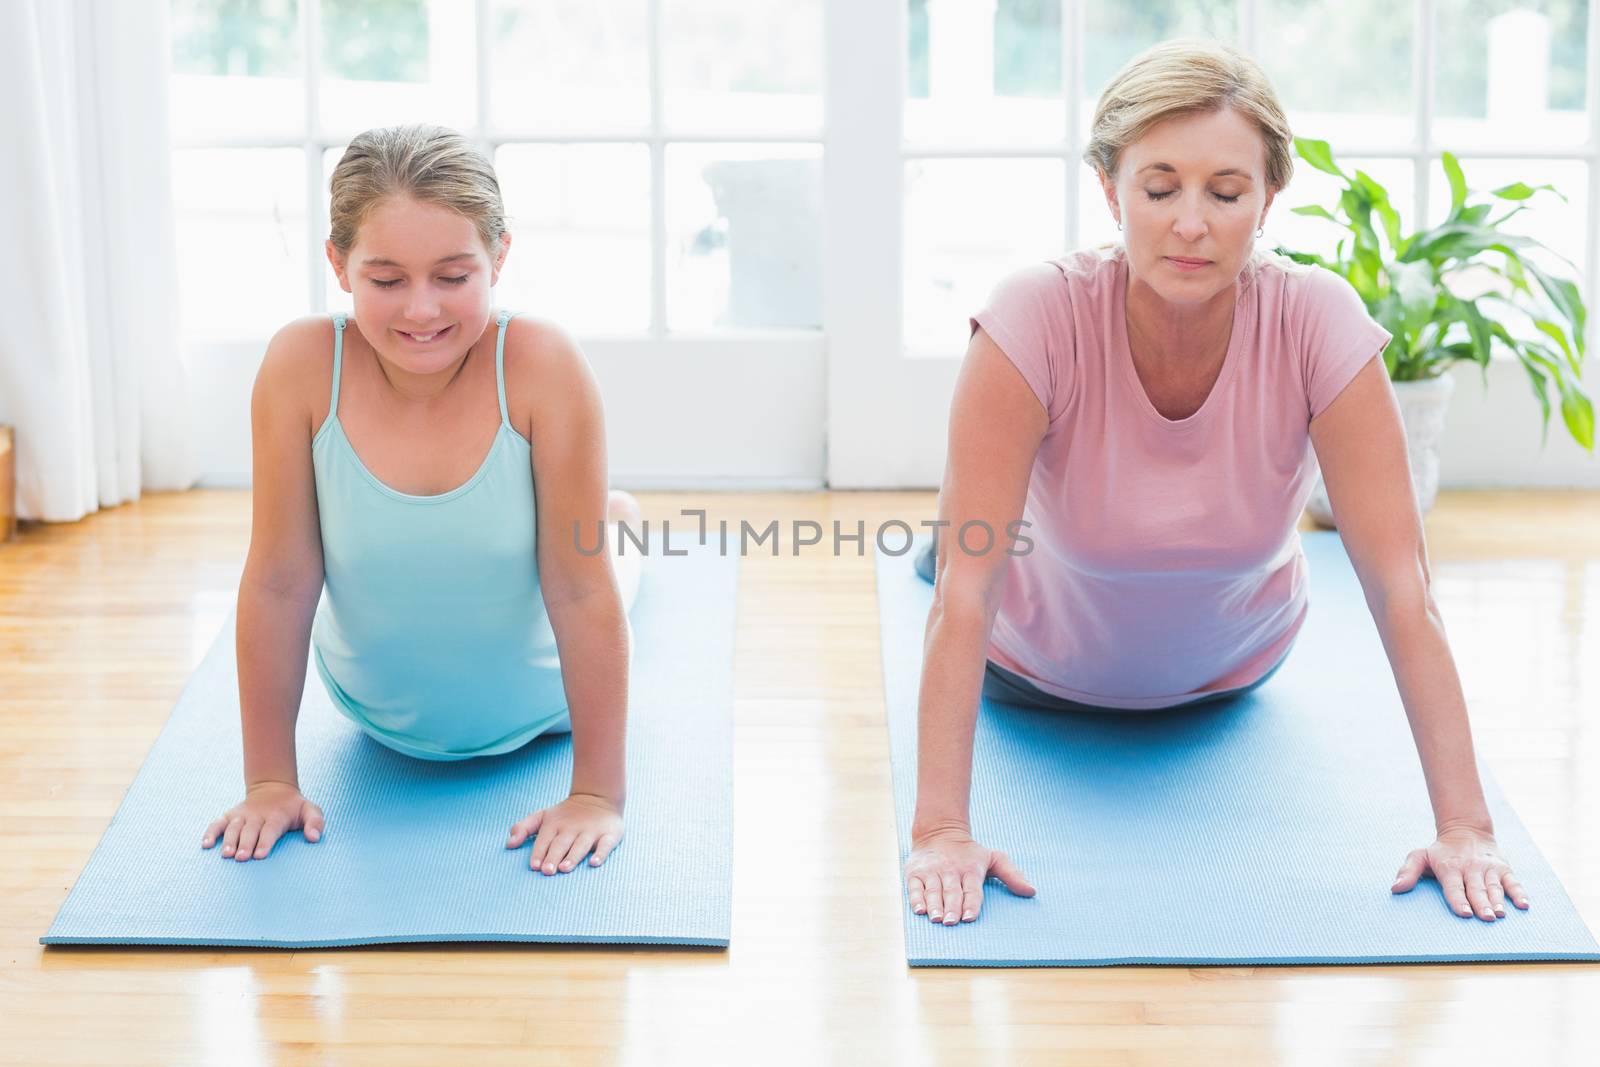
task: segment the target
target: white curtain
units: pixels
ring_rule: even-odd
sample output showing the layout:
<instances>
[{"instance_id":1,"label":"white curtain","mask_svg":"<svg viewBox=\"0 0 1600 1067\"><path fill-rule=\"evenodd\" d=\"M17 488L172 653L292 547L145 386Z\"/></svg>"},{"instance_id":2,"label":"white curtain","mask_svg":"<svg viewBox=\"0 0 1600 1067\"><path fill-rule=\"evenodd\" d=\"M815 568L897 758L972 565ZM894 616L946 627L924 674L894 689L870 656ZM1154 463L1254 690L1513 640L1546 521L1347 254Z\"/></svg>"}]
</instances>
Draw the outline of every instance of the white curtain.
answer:
<instances>
[{"instance_id":1,"label":"white curtain","mask_svg":"<svg viewBox=\"0 0 1600 1067\"><path fill-rule=\"evenodd\" d=\"M21 517L64 522L138 497L141 488L186 488L193 483L185 384L178 346L177 274L168 142L166 0L0 0L0 100L5 100L0 128L7 142L0 154L0 292L7 300L0 318L0 421L16 427L18 512Z\"/></svg>"}]
</instances>

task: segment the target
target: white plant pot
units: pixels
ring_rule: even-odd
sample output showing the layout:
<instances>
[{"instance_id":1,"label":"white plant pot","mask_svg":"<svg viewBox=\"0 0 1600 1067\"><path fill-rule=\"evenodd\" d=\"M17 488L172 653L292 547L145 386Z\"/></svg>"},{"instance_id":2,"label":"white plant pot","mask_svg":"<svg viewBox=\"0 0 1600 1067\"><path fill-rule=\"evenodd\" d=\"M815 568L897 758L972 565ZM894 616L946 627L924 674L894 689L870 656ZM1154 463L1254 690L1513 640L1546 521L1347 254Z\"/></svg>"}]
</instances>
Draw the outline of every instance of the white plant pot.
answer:
<instances>
[{"instance_id":1,"label":"white plant pot","mask_svg":"<svg viewBox=\"0 0 1600 1067\"><path fill-rule=\"evenodd\" d=\"M1446 413L1455 384L1453 376L1448 373L1435 378L1391 383L1399 406L1406 437L1411 478L1420 514L1426 514L1436 499L1439 481L1438 444L1443 432ZM1320 473L1316 485L1307 505L1307 512L1317 524L1332 528L1336 524Z\"/></svg>"}]
</instances>

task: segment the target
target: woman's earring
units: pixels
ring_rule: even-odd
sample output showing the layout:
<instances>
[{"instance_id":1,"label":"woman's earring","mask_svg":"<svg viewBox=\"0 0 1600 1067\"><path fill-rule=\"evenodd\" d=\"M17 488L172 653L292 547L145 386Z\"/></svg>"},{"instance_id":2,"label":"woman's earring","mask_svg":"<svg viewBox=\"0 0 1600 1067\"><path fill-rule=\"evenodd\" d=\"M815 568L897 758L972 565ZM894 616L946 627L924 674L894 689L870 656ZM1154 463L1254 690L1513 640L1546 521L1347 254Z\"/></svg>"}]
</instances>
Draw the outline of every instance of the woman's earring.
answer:
<instances>
[{"instance_id":1,"label":"woman's earring","mask_svg":"<svg viewBox=\"0 0 1600 1067\"><path fill-rule=\"evenodd\" d=\"M1117 225L1117 228L1119 232L1123 230L1123 224L1119 221Z\"/></svg>"},{"instance_id":2,"label":"woman's earring","mask_svg":"<svg viewBox=\"0 0 1600 1067\"><path fill-rule=\"evenodd\" d=\"M1256 235L1258 238L1264 236L1264 227L1257 231Z\"/></svg>"}]
</instances>

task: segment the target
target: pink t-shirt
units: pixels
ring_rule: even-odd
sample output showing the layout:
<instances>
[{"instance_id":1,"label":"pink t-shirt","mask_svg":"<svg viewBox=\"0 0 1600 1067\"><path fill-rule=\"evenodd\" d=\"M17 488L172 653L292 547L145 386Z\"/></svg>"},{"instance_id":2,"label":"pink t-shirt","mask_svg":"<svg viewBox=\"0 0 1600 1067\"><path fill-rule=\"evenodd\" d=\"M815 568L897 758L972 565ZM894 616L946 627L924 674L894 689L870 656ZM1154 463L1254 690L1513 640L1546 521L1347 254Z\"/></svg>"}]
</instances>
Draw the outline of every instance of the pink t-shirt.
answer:
<instances>
[{"instance_id":1,"label":"pink t-shirt","mask_svg":"<svg viewBox=\"0 0 1600 1067\"><path fill-rule=\"evenodd\" d=\"M1346 281L1327 270L1259 251L1243 274L1224 366L1203 406L1187 418L1169 421L1152 406L1132 364L1124 314L1128 272L1123 248L1096 248L1019 270L1002 280L972 324L981 326L1016 366L1047 412L1049 424L1032 466L1024 514L1032 551L1010 558L1003 601L990 636L989 658L1050 694L1092 705L1136 709L1170 706L1254 682L1287 652L1305 617L1307 569L1296 525L1318 473L1308 426L1390 339ZM981 550L982 531L972 530L972 551Z\"/></svg>"}]
</instances>

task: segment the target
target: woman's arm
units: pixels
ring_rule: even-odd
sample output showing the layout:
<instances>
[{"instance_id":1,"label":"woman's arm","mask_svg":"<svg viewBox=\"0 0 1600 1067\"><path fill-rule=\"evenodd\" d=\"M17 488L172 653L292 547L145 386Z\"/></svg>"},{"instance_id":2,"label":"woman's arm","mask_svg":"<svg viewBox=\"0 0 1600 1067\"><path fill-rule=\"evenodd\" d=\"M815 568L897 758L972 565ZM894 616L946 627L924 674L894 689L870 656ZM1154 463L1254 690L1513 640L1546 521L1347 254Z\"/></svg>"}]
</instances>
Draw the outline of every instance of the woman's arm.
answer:
<instances>
[{"instance_id":1,"label":"woman's arm","mask_svg":"<svg viewBox=\"0 0 1600 1067\"><path fill-rule=\"evenodd\" d=\"M1508 891L1521 907L1526 906L1520 887L1493 851L1493 827L1477 771L1465 699L1437 604L1433 600L1422 526L1411 483L1404 430L1382 360L1375 356L1309 427L1344 546L1358 576L1387 653L1418 750L1440 841L1461 847L1419 851L1408 858L1396 884L1409 890L1425 866L1432 866L1451 905L1459 912L1492 920Z\"/></svg>"},{"instance_id":2,"label":"woman's arm","mask_svg":"<svg viewBox=\"0 0 1600 1067\"><path fill-rule=\"evenodd\" d=\"M537 558L544 600L558 647L573 736L572 801L589 801L620 816L625 797L625 746L629 658L629 631L609 552L586 555L579 550L578 528L584 531L583 544L592 544L596 525L605 523L608 492L604 420L598 385L575 341L554 325L518 317L507 324L506 359L507 388L523 390L527 405L537 508ZM571 854L558 833L552 839L551 864ZM580 845L584 829L575 828L570 845ZM541 866L540 841L535 840L534 866ZM584 826L599 827L594 820L578 820ZM596 842L604 832L596 827Z\"/></svg>"},{"instance_id":3,"label":"woman's arm","mask_svg":"<svg viewBox=\"0 0 1600 1067\"><path fill-rule=\"evenodd\" d=\"M990 868L1015 876L1015 886L1031 891L1008 861L971 841L968 813L973 738L990 632L1004 592L1010 524L1021 518L1033 461L1048 425L1046 412L1020 373L984 330L974 333L953 394L945 475L939 498L940 531L934 596L926 627L918 712L917 797L912 829L912 853L907 862L908 889L913 909L950 922L975 918L981 903L981 885ZM958 533L965 522L985 522L994 532L994 548L986 554L969 554L960 547Z\"/></svg>"}]
</instances>

